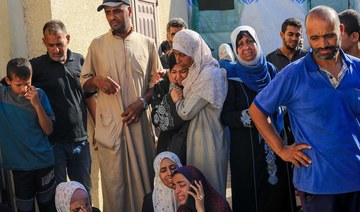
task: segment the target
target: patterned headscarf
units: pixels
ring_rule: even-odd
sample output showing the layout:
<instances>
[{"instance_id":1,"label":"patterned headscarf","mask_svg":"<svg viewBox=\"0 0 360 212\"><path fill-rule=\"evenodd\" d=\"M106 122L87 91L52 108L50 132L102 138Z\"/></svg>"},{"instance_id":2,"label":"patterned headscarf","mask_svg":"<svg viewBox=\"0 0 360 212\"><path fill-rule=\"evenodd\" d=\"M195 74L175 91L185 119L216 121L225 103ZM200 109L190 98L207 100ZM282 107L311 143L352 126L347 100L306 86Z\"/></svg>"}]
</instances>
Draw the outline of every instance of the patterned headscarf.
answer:
<instances>
[{"instance_id":1,"label":"patterned headscarf","mask_svg":"<svg viewBox=\"0 0 360 212\"><path fill-rule=\"evenodd\" d=\"M154 212L159 212L157 211L166 212L172 212L176 211L177 205L177 204L173 191L173 189L169 188L165 185L164 185L159 176L160 170L160 165L163 159L167 158L171 160L175 163L176 163L178 167L182 167L180 160L177 155L171 152L167 151L163 152L162 152L158 155L156 157L153 164L155 173L154 184L154 189L152 197L153 202Z\"/></svg>"},{"instance_id":2,"label":"patterned headscarf","mask_svg":"<svg viewBox=\"0 0 360 212\"><path fill-rule=\"evenodd\" d=\"M182 83L184 86L183 94L185 99L189 93L194 93L207 101L214 107L220 109L222 106L227 94L227 88L226 71L220 68L218 62L212 57L210 48L208 46L199 34L191 30L185 29L176 33L173 40L173 49L177 50L190 57L194 60L194 64L189 69L189 73L186 79Z\"/></svg>"},{"instance_id":3,"label":"patterned headscarf","mask_svg":"<svg viewBox=\"0 0 360 212\"><path fill-rule=\"evenodd\" d=\"M59 184L56 188L55 200L56 208L58 212L69 212L70 210L71 199L74 192L78 188L83 190L86 191L85 187L80 183L75 181L69 181L67 182L63 182Z\"/></svg>"}]
</instances>

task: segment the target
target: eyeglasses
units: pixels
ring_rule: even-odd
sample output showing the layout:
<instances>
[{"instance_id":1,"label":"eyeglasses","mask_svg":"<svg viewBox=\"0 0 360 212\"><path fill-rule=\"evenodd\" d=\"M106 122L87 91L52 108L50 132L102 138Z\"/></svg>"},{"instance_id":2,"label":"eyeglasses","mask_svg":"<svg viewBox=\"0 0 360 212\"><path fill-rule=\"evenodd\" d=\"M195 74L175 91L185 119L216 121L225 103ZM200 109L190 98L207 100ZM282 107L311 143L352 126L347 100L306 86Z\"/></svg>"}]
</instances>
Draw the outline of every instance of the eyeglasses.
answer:
<instances>
[{"instance_id":1,"label":"eyeglasses","mask_svg":"<svg viewBox=\"0 0 360 212\"><path fill-rule=\"evenodd\" d=\"M89 209L90 203L85 203L87 204L83 204L78 207L71 210L71 212L78 212L82 209L86 209L87 211L88 207Z\"/></svg>"}]
</instances>

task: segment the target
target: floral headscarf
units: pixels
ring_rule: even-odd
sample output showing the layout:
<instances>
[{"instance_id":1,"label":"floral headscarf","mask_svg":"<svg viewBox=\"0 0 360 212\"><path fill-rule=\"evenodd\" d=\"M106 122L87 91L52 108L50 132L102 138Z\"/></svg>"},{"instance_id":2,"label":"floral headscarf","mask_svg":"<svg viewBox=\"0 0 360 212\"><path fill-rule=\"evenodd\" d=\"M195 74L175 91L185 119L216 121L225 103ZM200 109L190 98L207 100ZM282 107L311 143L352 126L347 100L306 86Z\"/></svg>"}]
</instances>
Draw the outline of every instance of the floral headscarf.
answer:
<instances>
[{"instance_id":1,"label":"floral headscarf","mask_svg":"<svg viewBox=\"0 0 360 212\"><path fill-rule=\"evenodd\" d=\"M55 200L56 208L58 212L69 212L70 210L70 205L72 196L75 190L79 188L85 191L86 191L85 187L80 183L75 181L70 181L66 182L63 182L59 184L56 188Z\"/></svg>"},{"instance_id":2,"label":"floral headscarf","mask_svg":"<svg viewBox=\"0 0 360 212\"><path fill-rule=\"evenodd\" d=\"M183 94L185 98L191 93L195 94L206 100L215 108L220 109L222 106L227 94L227 88L226 71L220 68L218 62L212 57L210 48L208 46L199 34L191 30L185 29L176 33L173 42L173 49L181 52L189 56L194 60L194 64L189 69L189 73L186 79L182 83L184 86Z\"/></svg>"},{"instance_id":3,"label":"floral headscarf","mask_svg":"<svg viewBox=\"0 0 360 212\"><path fill-rule=\"evenodd\" d=\"M176 211L177 205L177 203L175 197L173 193L173 189L169 188L165 185L164 185L159 176L160 170L160 165L163 159L167 158L171 160L175 163L176 163L178 167L182 167L180 160L177 155L171 152L167 151L165 151L157 155L155 159L153 164L155 173L154 184L154 189L152 197L153 202L154 212L160 211L163 212L172 212Z\"/></svg>"}]
</instances>

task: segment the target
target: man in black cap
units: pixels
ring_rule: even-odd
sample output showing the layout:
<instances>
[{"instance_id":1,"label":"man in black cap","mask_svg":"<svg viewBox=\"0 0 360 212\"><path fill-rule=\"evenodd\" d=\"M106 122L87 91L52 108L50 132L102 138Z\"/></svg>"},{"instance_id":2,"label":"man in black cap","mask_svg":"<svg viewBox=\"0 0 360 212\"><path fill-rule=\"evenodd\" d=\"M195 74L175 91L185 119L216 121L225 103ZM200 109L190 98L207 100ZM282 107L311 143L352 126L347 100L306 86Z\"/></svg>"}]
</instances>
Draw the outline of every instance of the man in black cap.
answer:
<instances>
[{"instance_id":1,"label":"man in black cap","mask_svg":"<svg viewBox=\"0 0 360 212\"><path fill-rule=\"evenodd\" d=\"M95 138L98 143L99 159L101 172L104 206L104 211L141 211L143 196L151 191L153 175L152 163L155 155L155 146L154 131L149 116L148 103L151 99L153 84L151 80L151 74L161 67L154 41L149 38L134 31L131 21L133 13L129 0L104 0L102 5L98 6L98 11L104 10L108 22L111 27L110 31L92 41L81 74L81 82L85 91L98 91L96 114Z\"/></svg>"}]
</instances>

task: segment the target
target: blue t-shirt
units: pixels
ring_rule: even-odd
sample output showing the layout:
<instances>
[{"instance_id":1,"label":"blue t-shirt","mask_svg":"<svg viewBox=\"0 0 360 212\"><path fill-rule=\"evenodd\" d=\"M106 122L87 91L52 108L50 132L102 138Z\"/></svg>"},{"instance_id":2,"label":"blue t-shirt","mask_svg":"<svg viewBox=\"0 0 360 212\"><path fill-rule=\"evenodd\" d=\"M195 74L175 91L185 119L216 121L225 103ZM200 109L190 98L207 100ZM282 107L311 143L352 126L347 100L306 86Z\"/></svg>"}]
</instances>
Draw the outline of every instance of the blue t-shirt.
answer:
<instances>
[{"instance_id":1,"label":"blue t-shirt","mask_svg":"<svg viewBox=\"0 0 360 212\"><path fill-rule=\"evenodd\" d=\"M280 104L287 107L294 136L297 144L306 144L311 145L312 149L302 151L312 159L312 162L308 168L304 167L294 169L294 176L293 180L295 187L302 191L317 194L335 194L356 191L360 191L360 60L356 58L346 55L340 50L341 56L344 60L348 68L344 77L336 89L333 87L325 73L320 71L319 67L315 62L312 57L311 51L303 58L295 62L283 69L267 87L255 98L254 102L259 109L267 115L271 115Z\"/></svg>"},{"instance_id":2,"label":"blue t-shirt","mask_svg":"<svg viewBox=\"0 0 360 212\"><path fill-rule=\"evenodd\" d=\"M2 167L6 169L15 170L32 170L44 168L54 165L54 157L52 148L45 133L42 130L39 124L35 108L31 105L30 101L23 97L15 95L8 86L0 86L0 146L2 158ZM47 115L53 120L55 120L48 98L42 90L37 88L37 89L41 103Z\"/></svg>"}]
</instances>

